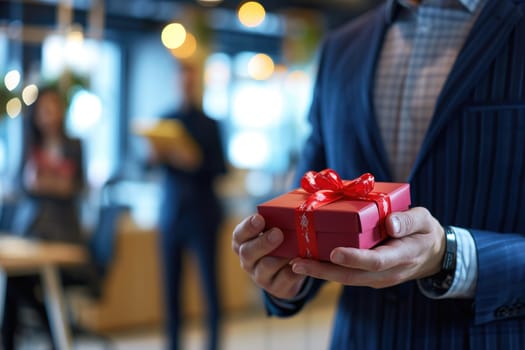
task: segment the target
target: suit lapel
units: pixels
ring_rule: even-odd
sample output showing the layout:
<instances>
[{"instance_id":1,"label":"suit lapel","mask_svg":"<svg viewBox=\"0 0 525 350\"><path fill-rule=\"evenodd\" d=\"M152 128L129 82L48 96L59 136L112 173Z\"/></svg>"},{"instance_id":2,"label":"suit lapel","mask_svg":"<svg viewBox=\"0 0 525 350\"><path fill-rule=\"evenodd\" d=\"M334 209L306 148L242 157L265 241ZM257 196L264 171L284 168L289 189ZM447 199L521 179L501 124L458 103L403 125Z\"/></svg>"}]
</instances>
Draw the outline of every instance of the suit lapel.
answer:
<instances>
[{"instance_id":1,"label":"suit lapel","mask_svg":"<svg viewBox=\"0 0 525 350\"><path fill-rule=\"evenodd\" d=\"M519 9L509 0L489 0L473 28L450 73L437 102L434 115L409 178L411 180L424 159L428 154L439 135L450 119L457 116L452 112L463 102L477 82L477 78L483 74L505 43L509 34L523 15Z\"/></svg>"}]
</instances>

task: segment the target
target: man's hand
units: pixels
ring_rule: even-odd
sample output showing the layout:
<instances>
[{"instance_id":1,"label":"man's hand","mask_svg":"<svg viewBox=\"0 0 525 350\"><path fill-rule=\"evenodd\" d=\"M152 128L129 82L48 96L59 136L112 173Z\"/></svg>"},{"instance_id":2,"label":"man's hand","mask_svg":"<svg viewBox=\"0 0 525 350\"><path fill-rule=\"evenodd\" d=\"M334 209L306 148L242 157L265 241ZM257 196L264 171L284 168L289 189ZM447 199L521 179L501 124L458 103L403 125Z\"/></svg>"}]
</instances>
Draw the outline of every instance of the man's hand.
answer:
<instances>
[{"instance_id":1,"label":"man's hand","mask_svg":"<svg viewBox=\"0 0 525 350\"><path fill-rule=\"evenodd\" d=\"M167 146L165 143L152 140L150 143L149 162L153 164L158 163L165 163L177 169L185 171L195 171L202 165L203 159L203 155L199 146L193 143L186 145L171 145Z\"/></svg>"},{"instance_id":2,"label":"man's hand","mask_svg":"<svg viewBox=\"0 0 525 350\"><path fill-rule=\"evenodd\" d=\"M290 259L266 256L282 243L284 237L282 231L276 228L263 232L265 225L263 217L257 214L245 219L235 228L233 233L232 248L236 254L240 257L240 263L242 268L249 273L252 279L257 285L276 297L287 299L291 298L297 295L306 277L294 273L289 263Z\"/></svg>"},{"instance_id":3,"label":"man's hand","mask_svg":"<svg viewBox=\"0 0 525 350\"><path fill-rule=\"evenodd\" d=\"M386 222L387 233L392 237L381 245L369 250L353 248L335 248L331 253L330 257L331 263L298 258L291 262L293 273L309 276L354 286L367 286L375 288L383 288L399 284L404 282L429 276L439 272L445 249L445 237L443 228L437 220L424 208L419 207L403 212L394 213L387 217Z\"/></svg>"}]
</instances>

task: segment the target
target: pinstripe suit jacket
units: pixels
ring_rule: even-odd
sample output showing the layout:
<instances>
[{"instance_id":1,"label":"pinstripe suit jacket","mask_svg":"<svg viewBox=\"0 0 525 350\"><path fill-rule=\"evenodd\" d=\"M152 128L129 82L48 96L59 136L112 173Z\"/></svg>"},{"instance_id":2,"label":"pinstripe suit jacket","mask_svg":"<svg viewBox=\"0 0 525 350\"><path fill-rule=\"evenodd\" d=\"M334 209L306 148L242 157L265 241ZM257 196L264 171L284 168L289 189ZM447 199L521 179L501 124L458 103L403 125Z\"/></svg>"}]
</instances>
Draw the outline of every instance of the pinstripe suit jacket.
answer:
<instances>
[{"instance_id":1,"label":"pinstripe suit jacket","mask_svg":"<svg viewBox=\"0 0 525 350\"><path fill-rule=\"evenodd\" d=\"M435 113L410 176L413 204L426 207L444 225L455 225L469 229L473 235L477 248L479 276L475 298L467 300L431 300L422 295L414 282L380 290L352 287L343 288L336 316L331 348L336 349L525 349L525 0L488 0L453 68L438 100ZM305 147L298 170L299 175L310 169L334 168L345 178L353 178L365 172L371 172L381 181L390 181L387 157L374 114L372 97L375 66L394 6L391 1L354 21L327 37L322 51L310 117L313 128ZM286 316L297 312L309 298L313 297L322 283L317 280L315 286L306 299L297 302L293 310L278 308L269 298L265 299L269 314Z\"/></svg>"}]
</instances>

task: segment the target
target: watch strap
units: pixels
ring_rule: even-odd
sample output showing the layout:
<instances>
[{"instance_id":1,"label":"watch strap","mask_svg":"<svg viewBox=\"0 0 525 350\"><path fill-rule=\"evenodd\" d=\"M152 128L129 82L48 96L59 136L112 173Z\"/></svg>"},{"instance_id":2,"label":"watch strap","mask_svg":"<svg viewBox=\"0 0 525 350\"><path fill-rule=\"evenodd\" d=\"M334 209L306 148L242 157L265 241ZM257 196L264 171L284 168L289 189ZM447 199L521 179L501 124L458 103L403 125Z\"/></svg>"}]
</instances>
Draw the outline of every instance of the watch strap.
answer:
<instances>
[{"instance_id":1,"label":"watch strap","mask_svg":"<svg viewBox=\"0 0 525 350\"><path fill-rule=\"evenodd\" d=\"M422 282L425 288L433 290L436 295L442 295L451 287L454 280L456 266L457 252L457 245L456 234L453 228L449 226L445 226L444 229L445 238L446 242L445 251L441 265L441 270L436 274L422 280Z\"/></svg>"}]
</instances>

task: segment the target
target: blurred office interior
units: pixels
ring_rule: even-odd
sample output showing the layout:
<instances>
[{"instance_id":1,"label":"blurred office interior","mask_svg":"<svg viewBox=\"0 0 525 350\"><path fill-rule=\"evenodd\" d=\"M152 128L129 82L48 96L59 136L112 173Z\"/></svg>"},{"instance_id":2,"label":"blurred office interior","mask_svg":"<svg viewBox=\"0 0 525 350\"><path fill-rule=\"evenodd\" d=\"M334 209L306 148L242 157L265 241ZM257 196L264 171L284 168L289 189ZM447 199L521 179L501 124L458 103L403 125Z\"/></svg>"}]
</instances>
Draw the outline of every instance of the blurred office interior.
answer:
<instances>
[{"instance_id":1,"label":"blurred office interior","mask_svg":"<svg viewBox=\"0 0 525 350\"><path fill-rule=\"evenodd\" d=\"M258 290L241 269L237 258L231 250L231 230L242 218L254 212L257 203L291 189L296 158L309 131L307 117L316 71L318 48L327 32L379 3L365 0L263 0L258 3L232 0L0 0L0 182L2 231L7 233L17 202L16 184L22 153L22 129L25 113L44 83L56 83L67 95L66 132L82 140L87 186L82 196L82 224L87 236L92 233L99 219L99 209L107 198L101 193L105 183L112 182L111 201L128 208L119 219L111 261L100 298L94 299L72 293L66 296L75 318L85 327L108 336L120 348L141 349L163 348L163 306L159 268L156 224L160 201L160 172L147 163L148 142L133 132L135 126L155 120L180 103L181 92L177 90L177 65L189 60L199 66L202 79L202 107L205 113L219 123L229 172L215 184L227 216L220 230L219 261L221 300L224 316L224 349L283 349L326 348L337 286L328 286L311 310L293 320L270 320L266 318ZM199 283L191 256L187 258L184 288L187 348L199 348L202 305Z\"/></svg>"}]
</instances>

